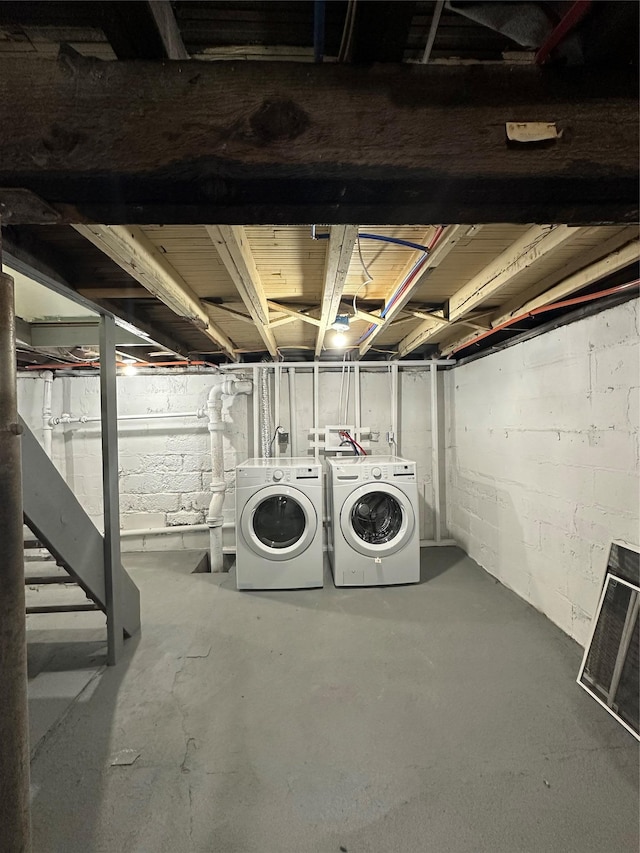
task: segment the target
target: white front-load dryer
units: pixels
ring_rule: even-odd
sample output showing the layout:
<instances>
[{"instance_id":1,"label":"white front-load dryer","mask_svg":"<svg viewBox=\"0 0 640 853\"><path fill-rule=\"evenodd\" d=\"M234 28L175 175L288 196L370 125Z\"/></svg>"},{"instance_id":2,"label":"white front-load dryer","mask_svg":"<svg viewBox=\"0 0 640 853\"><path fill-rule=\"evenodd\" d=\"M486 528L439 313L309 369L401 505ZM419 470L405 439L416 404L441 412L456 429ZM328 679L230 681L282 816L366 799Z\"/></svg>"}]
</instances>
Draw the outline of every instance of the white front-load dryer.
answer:
<instances>
[{"instance_id":1,"label":"white front-load dryer","mask_svg":"<svg viewBox=\"0 0 640 853\"><path fill-rule=\"evenodd\" d=\"M236 581L238 589L285 589L319 587L323 586L323 477L321 464L313 458L271 458L267 459L249 459L236 468Z\"/></svg>"},{"instance_id":2,"label":"white front-load dryer","mask_svg":"<svg viewBox=\"0 0 640 853\"><path fill-rule=\"evenodd\" d=\"M392 456L333 457L327 460L329 469L329 503L331 520L329 540L329 555L335 586L366 586L414 583L420 580L420 543L417 480L415 462Z\"/></svg>"}]
</instances>

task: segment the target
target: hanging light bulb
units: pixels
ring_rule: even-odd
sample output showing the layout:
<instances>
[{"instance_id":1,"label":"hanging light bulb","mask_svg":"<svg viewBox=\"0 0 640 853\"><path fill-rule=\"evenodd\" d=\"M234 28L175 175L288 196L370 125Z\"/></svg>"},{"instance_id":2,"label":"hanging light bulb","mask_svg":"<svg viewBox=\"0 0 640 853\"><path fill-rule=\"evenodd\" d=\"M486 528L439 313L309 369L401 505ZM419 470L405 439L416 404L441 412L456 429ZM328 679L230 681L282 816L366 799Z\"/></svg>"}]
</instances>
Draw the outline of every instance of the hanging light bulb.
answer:
<instances>
[{"instance_id":1,"label":"hanging light bulb","mask_svg":"<svg viewBox=\"0 0 640 853\"><path fill-rule=\"evenodd\" d=\"M135 365L131 363L126 364L122 371L123 375L132 376L137 375L138 371Z\"/></svg>"},{"instance_id":2,"label":"hanging light bulb","mask_svg":"<svg viewBox=\"0 0 640 853\"><path fill-rule=\"evenodd\" d=\"M347 333L350 327L350 316L345 314L341 315L339 313L336 317L334 322L331 327L335 332L332 339L332 345L337 348L341 348L347 345Z\"/></svg>"},{"instance_id":3,"label":"hanging light bulb","mask_svg":"<svg viewBox=\"0 0 640 853\"><path fill-rule=\"evenodd\" d=\"M343 348L347 344L347 339L345 334L339 331L335 331L332 338L332 343L333 347L339 348Z\"/></svg>"}]
</instances>

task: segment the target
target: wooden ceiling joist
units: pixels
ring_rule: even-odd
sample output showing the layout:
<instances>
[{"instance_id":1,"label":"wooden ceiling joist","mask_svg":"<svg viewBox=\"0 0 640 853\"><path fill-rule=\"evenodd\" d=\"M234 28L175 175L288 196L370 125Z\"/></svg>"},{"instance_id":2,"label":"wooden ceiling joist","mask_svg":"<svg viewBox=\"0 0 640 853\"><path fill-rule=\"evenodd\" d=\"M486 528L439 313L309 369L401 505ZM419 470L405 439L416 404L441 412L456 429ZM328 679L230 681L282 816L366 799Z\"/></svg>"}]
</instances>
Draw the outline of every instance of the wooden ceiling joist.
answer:
<instances>
[{"instance_id":1,"label":"wooden ceiling joist","mask_svg":"<svg viewBox=\"0 0 640 853\"><path fill-rule=\"evenodd\" d=\"M215 343L233 360L237 360L234 343L211 320L205 305L137 226L82 225L78 224L73 227L174 312L178 316L188 320Z\"/></svg>"},{"instance_id":2,"label":"wooden ceiling joist","mask_svg":"<svg viewBox=\"0 0 640 853\"><path fill-rule=\"evenodd\" d=\"M377 336L387 324L391 323L400 313L410 300L417 288L421 285L432 270L436 268L453 249L463 233L469 227L464 225L453 225L446 228L430 255L424 270L407 289L403 295L394 303L386 315L384 325L377 326L359 346L359 354L361 358L366 354L373 344ZM391 292L393 294L402 281L396 283Z\"/></svg>"},{"instance_id":3,"label":"wooden ceiling joist","mask_svg":"<svg viewBox=\"0 0 640 853\"><path fill-rule=\"evenodd\" d=\"M524 235L449 298L449 321L454 321L493 297L519 274L576 236L580 229L563 225L543 225L531 227Z\"/></svg>"},{"instance_id":4,"label":"wooden ceiling joist","mask_svg":"<svg viewBox=\"0 0 640 853\"><path fill-rule=\"evenodd\" d=\"M315 351L316 358L321 354L326 333L329 327L335 320L340 304L352 254L358 233L358 225L336 225L331 227L326 256L322 298L320 323L316 340Z\"/></svg>"},{"instance_id":5,"label":"wooden ceiling joist","mask_svg":"<svg viewBox=\"0 0 640 853\"><path fill-rule=\"evenodd\" d=\"M492 299L521 273L575 237L580 229L563 225L556 226L542 225L531 228L475 276L452 295L448 302L448 319L450 323L460 321L487 300ZM398 355L402 358L434 337L441 331L441 325L428 318L410 332L399 344Z\"/></svg>"},{"instance_id":6,"label":"wooden ceiling joist","mask_svg":"<svg viewBox=\"0 0 640 853\"><path fill-rule=\"evenodd\" d=\"M206 230L253 320L260 335L268 351L273 358L278 358L277 344L269 325L269 312L266 297L244 227L240 226L213 225L205 226Z\"/></svg>"},{"instance_id":7,"label":"wooden ceiling joist","mask_svg":"<svg viewBox=\"0 0 640 853\"><path fill-rule=\"evenodd\" d=\"M286 315L293 320L299 320L310 324L319 327L321 323L320 319L308 315L297 309L278 303L272 301L268 301L267 304L269 308L276 312L279 312ZM273 327L274 322L279 323L280 320L270 321L270 327Z\"/></svg>"},{"instance_id":8,"label":"wooden ceiling joist","mask_svg":"<svg viewBox=\"0 0 640 853\"><path fill-rule=\"evenodd\" d=\"M506 311L504 305L492 314L490 328L496 328L511 319L562 300L581 290L630 265L640 261L640 240L635 240L606 257L569 276L544 293L527 300L527 293L520 295L520 306ZM463 345L472 343L482 332L471 334L461 335L445 344L441 349L442 354L446 355Z\"/></svg>"}]
</instances>

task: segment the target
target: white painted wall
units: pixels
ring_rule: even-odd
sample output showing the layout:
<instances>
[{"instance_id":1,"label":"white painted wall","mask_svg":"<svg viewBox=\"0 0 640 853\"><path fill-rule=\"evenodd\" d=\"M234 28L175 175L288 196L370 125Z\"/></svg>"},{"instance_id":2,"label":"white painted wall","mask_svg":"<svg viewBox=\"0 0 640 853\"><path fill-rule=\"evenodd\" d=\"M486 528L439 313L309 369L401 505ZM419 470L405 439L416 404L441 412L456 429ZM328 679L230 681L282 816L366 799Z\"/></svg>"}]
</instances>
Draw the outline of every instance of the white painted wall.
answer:
<instances>
[{"instance_id":1,"label":"white painted wall","mask_svg":"<svg viewBox=\"0 0 640 853\"><path fill-rule=\"evenodd\" d=\"M640 341L639 300L632 301L447 372L446 379L448 514L450 533L478 563L542 612L580 643L585 644L603 580L609 545L613 539L639 540L639 428L638 401Z\"/></svg>"},{"instance_id":2,"label":"white painted wall","mask_svg":"<svg viewBox=\"0 0 640 853\"><path fill-rule=\"evenodd\" d=\"M119 453L121 526L127 529L204 523L210 497L210 462L207 420L187 420L121 421L119 427ZM420 494L421 539L433 537L431 488L430 381L429 370L413 369L399 372L399 452L417 462ZM159 371L153 374L117 377L119 414L194 411L205 406L213 374L181 370ZM61 425L54 428L52 448L54 462L98 527L102 527L100 424ZM225 473L229 485L224 509L225 521L234 521L234 467L253 453L252 397L239 396L232 401L223 397ZM385 439L391 424L391 388L388 370L361 370L362 424L380 433L380 441L371 445L371 454L393 453ZM99 416L99 377L56 375L53 385L53 415ZM43 382L38 375L23 373L18 379L20 412L42 442L42 410ZM312 372L299 370L296 375L298 436L299 454L309 454L308 431L313 425ZM338 424L340 389L340 371L320 371L320 424ZM280 423L289 432L288 379L282 371ZM198 539L189 533L171 545L207 547L207 532ZM348 422L354 423L354 381L351 377ZM127 545L158 548L158 541L126 540ZM231 545L234 538L227 533L224 543Z\"/></svg>"}]
</instances>

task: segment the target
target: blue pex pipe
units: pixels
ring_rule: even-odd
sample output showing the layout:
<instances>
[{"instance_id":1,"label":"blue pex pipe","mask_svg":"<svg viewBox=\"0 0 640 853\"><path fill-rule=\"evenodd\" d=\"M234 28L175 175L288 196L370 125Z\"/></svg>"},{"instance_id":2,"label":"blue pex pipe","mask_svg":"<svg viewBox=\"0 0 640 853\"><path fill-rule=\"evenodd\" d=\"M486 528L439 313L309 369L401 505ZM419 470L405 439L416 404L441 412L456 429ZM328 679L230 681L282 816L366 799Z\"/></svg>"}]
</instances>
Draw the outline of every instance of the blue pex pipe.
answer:
<instances>
[{"instance_id":1,"label":"blue pex pipe","mask_svg":"<svg viewBox=\"0 0 640 853\"><path fill-rule=\"evenodd\" d=\"M403 246L428 253L428 247L426 246L409 241L403 239L368 233L361 233L357 236L361 239L366 239L389 243ZM312 238L318 240L329 239L330 234L319 234L315 233L315 226L313 226L312 233Z\"/></svg>"}]
</instances>

